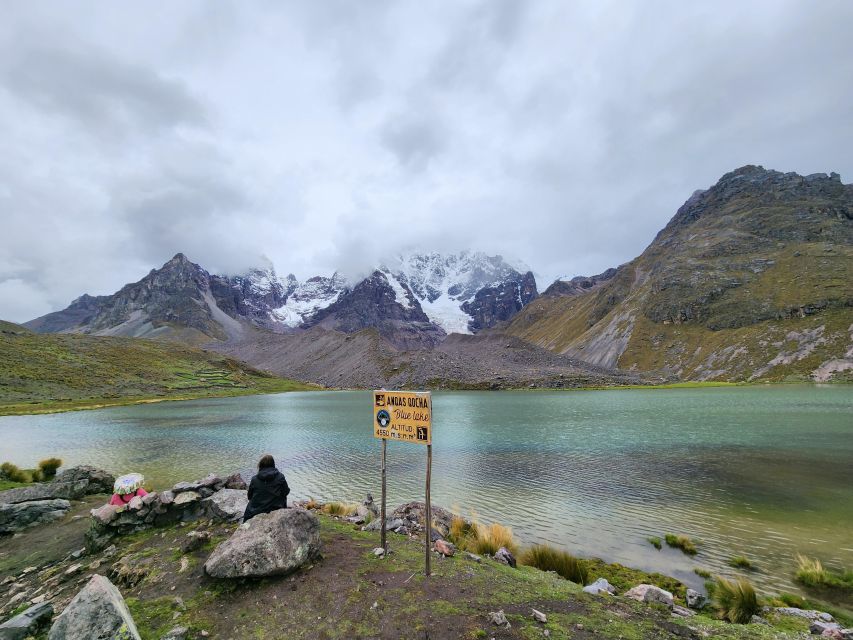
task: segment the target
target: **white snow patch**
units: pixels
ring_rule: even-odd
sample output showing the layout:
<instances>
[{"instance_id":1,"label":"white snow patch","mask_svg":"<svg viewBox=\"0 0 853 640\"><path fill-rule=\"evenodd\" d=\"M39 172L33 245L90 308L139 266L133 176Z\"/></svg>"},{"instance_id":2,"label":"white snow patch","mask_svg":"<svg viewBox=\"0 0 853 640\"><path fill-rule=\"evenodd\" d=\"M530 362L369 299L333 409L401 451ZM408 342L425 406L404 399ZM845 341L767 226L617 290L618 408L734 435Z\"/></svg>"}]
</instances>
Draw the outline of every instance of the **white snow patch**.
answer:
<instances>
[{"instance_id":1,"label":"white snow patch","mask_svg":"<svg viewBox=\"0 0 853 640\"><path fill-rule=\"evenodd\" d=\"M446 295L443 295L432 302L426 299L420 301L422 309L432 322L438 325L448 334L454 333L465 334L471 334L468 325L471 318L461 307L458 301Z\"/></svg>"},{"instance_id":2,"label":"white snow patch","mask_svg":"<svg viewBox=\"0 0 853 640\"><path fill-rule=\"evenodd\" d=\"M406 309L412 309L412 304L406 290L400 283L397 277L389 272L383 272L389 284L394 291L396 302Z\"/></svg>"}]
</instances>

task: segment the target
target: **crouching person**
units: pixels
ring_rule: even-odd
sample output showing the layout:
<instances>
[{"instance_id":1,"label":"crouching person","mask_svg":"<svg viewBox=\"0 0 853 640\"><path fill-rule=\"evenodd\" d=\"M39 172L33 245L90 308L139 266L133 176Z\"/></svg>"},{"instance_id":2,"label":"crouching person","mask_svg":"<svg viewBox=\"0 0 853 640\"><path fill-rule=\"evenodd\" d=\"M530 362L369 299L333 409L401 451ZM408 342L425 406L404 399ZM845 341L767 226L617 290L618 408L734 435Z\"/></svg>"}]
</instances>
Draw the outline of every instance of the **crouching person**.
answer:
<instances>
[{"instance_id":1,"label":"crouching person","mask_svg":"<svg viewBox=\"0 0 853 640\"><path fill-rule=\"evenodd\" d=\"M289 487L284 475L276 468L274 458L268 454L262 457L258 464L258 472L251 480L248 490L248 497L249 501L243 517L244 523L260 513L268 513L280 509L287 508L287 497L290 491Z\"/></svg>"}]
</instances>

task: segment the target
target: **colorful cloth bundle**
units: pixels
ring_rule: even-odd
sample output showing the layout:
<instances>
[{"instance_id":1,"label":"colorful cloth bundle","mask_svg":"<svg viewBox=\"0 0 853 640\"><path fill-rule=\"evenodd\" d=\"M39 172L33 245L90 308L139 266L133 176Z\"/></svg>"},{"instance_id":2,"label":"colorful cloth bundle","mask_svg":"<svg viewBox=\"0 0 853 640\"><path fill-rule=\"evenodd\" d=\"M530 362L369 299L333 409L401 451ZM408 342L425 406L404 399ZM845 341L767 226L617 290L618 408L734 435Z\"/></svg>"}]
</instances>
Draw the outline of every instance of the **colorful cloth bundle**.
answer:
<instances>
[{"instance_id":1,"label":"colorful cloth bundle","mask_svg":"<svg viewBox=\"0 0 853 640\"><path fill-rule=\"evenodd\" d=\"M114 493L121 495L125 495L137 492L143 486L144 480L143 475L136 473L131 473L118 477L115 482L114 487Z\"/></svg>"}]
</instances>

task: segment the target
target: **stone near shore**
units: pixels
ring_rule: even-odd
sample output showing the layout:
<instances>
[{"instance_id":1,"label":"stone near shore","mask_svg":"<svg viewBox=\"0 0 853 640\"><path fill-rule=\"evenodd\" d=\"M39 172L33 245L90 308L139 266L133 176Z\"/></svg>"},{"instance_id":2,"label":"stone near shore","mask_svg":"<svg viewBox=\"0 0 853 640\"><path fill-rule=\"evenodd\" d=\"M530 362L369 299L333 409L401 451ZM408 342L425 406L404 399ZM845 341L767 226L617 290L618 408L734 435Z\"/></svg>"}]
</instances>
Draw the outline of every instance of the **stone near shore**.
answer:
<instances>
[{"instance_id":1,"label":"stone near shore","mask_svg":"<svg viewBox=\"0 0 853 640\"><path fill-rule=\"evenodd\" d=\"M687 606L691 608L691 609L700 610L705 607L708 602L708 598L704 595L692 589L688 588L686 591L685 599Z\"/></svg>"},{"instance_id":2,"label":"stone near shore","mask_svg":"<svg viewBox=\"0 0 853 640\"><path fill-rule=\"evenodd\" d=\"M321 548L319 519L312 512L299 508L290 508L256 516L240 526L230 538L219 545L210 556L204 566L206 573L212 577L221 578L261 577L287 574L320 556Z\"/></svg>"},{"instance_id":3,"label":"stone near shore","mask_svg":"<svg viewBox=\"0 0 853 640\"><path fill-rule=\"evenodd\" d=\"M450 557L454 555L456 551L456 547L451 543L447 541L443 540L436 540L433 547L435 551L446 557Z\"/></svg>"},{"instance_id":4,"label":"stone near shore","mask_svg":"<svg viewBox=\"0 0 853 640\"><path fill-rule=\"evenodd\" d=\"M35 636L42 627L46 627L52 618L53 614L53 605L48 602L44 602L29 608L0 625L0 640L24 640L29 637Z\"/></svg>"},{"instance_id":5,"label":"stone near shore","mask_svg":"<svg viewBox=\"0 0 853 640\"><path fill-rule=\"evenodd\" d=\"M583 592L598 595L598 594L613 595L616 593L616 588L603 578L600 578L589 585L585 586L582 590Z\"/></svg>"},{"instance_id":6,"label":"stone near shore","mask_svg":"<svg viewBox=\"0 0 853 640\"><path fill-rule=\"evenodd\" d=\"M49 632L49 640L90 640L94 639L125 640L140 640L139 634L125 602L119 590L104 576L95 575L73 599L54 623Z\"/></svg>"},{"instance_id":7,"label":"stone near shore","mask_svg":"<svg viewBox=\"0 0 853 640\"><path fill-rule=\"evenodd\" d=\"M502 546L493 556L494 560L501 563L514 568L517 566L516 560L513 554L509 550Z\"/></svg>"},{"instance_id":8,"label":"stone near shore","mask_svg":"<svg viewBox=\"0 0 853 640\"><path fill-rule=\"evenodd\" d=\"M0 533L13 533L36 525L50 522L60 519L65 516L71 505L69 501L64 499L45 499L11 504L0 504Z\"/></svg>"},{"instance_id":9,"label":"stone near shore","mask_svg":"<svg viewBox=\"0 0 853 640\"><path fill-rule=\"evenodd\" d=\"M231 522L239 521L242 517L248 504L248 498L246 490L224 488L203 500L203 505L207 514L214 519Z\"/></svg>"},{"instance_id":10,"label":"stone near shore","mask_svg":"<svg viewBox=\"0 0 853 640\"><path fill-rule=\"evenodd\" d=\"M77 466L69 469L60 474L52 481L7 490L0 492L0 503L13 504L42 500L55 499L76 500L88 495L112 492L115 477L107 472L90 466Z\"/></svg>"},{"instance_id":11,"label":"stone near shore","mask_svg":"<svg viewBox=\"0 0 853 640\"><path fill-rule=\"evenodd\" d=\"M810 610L800 609L793 607L777 607L769 609L780 615L783 615L802 618L812 621L834 622L833 616L828 613L815 610Z\"/></svg>"},{"instance_id":12,"label":"stone near shore","mask_svg":"<svg viewBox=\"0 0 853 640\"><path fill-rule=\"evenodd\" d=\"M674 601L672 593L653 585L645 584L640 584L625 592L624 596L630 598L647 603L654 603L661 604L667 607L671 610L674 605Z\"/></svg>"}]
</instances>

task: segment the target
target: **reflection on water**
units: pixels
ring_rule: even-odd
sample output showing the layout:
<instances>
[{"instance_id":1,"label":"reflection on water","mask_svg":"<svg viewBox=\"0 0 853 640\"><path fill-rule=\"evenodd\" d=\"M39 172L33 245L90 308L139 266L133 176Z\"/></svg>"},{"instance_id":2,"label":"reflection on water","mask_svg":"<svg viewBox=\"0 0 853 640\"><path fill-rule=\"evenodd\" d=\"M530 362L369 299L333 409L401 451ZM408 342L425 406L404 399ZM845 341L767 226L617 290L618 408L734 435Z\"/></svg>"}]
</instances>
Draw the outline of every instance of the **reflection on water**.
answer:
<instances>
[{"instance_id":1,"label":"reflection on water","mask_svg":"<svg viewBox=\"0 0 853 640\"><path fill-rule=\"evenodd\" d=\"M484 519L509 523L524 542L552 542L578 553L672 574L695 585L702 582L692 571L697 566L728 575L736 572L725 564L732 555L747 555L760 569L749 577L768 591L793 590L790 577L796 551L817 556L832 567L853 565L853 388L848 387L770 387L582 392L464 392L435 394L433 493L435 503L475 510ZM90 463L118 472L141 471L156 488L216 471L249 473L261 453L273 452L287 476L295 497L358 499L379 489L379 443L372 438L370 392L314 392L168 403L51 415L0 418L0 458L28 467L47 455L59 455L67 464ZM389 443L389 503L422 498L426 449L415 444ZM671 549L653 550L645 538L670 532L688 534L699 541L700 554L693 560Z\"/></svg>"}]
</instances>

